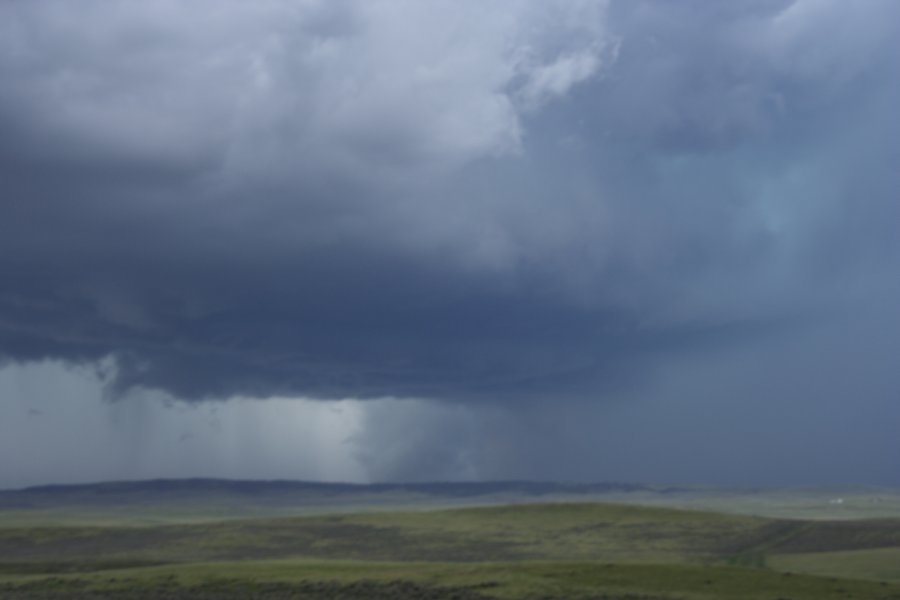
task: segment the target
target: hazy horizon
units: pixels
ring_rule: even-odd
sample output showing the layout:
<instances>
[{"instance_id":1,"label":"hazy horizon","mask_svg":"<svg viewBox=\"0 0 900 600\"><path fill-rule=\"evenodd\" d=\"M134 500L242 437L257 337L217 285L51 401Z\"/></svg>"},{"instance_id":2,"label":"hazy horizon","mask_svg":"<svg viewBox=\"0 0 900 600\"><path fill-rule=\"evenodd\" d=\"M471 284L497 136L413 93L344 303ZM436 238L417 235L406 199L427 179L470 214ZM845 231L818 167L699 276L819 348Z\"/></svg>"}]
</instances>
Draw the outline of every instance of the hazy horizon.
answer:
<instances>
[{"instance_id":1,"label":"hazy horizon","mask_svg":"<svg viewBox=\"0 0 900 600\"><path fill-rule=\"evenodd\" d=\"M439 480L362 482L358 481L294 479L194 477L193 476L167 478L92 480L64 483L47 483L22 487L0 488L0 492L59 491L64 492L71 489L119 487L121 492L150 491L153 486L162 486L158 491L177 489L183 491L191 488L199 490L206 486L219 486L244 488L255 486L261 491L268 486L280 490L287 488L345 487L355 489L407 488L411 490L440 492L441 489L453 490L468 489L473 496L492 493L499 487L506 487L510 491L520 490L523 499L529 494L559 493L618 494L634 493L639 502L639 494L655 494L664 495L677 491L689 494L704 492L711 494L736 492L750 494L756 493L805 492L820 494L827 492L861 493L869 491L900 492L900 486L887 486L855 484L781 485L729 485L698 482L652 482L513 479L483 480ZM863 502L871 502L871 497L863 497ZM679 497L675 496L671 503L677 504ZM614 502L627 502L623 497Z\"/></svg>"}]
</instances>

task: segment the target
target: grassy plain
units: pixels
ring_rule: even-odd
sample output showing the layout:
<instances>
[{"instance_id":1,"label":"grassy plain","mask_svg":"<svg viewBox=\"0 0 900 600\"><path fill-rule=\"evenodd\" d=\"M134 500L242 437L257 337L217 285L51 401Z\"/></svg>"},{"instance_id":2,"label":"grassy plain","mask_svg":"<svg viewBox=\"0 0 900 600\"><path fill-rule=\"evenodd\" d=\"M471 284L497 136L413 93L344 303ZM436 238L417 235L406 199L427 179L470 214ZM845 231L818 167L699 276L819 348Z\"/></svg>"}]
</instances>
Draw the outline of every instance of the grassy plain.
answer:
<instances>
[{"instance_id":1,"label":"grassy plain","mask_svg":"<svg viewBox=\"0 0 900 600\"><path fill-rule=\"evenodd\" d=\"M843 551L779 554L768 557L766 564L775 570L801 572L830 577L845 577L900 582L900 547Z\"/></svg>"},{"instance_id":2,"label":"grassy plain","mask_svg":"<svg viewBox=\"0 0 900 600\"><path fill-rule=\"evenodd\" d=\"M878 520L847 518L848 490L842 490L843 503L830 503L831 493L770 491L768 507L810 507L810 518L800 519L673 508L653 499L649 490L621 492L646 495L641 505L586 502L546 494L553 502L521 503L534 497L509 495L503 504L504 490L492 490L488 500L472 494L420 495L428 500L416 504L416 490L365 490L367 503L345 491L336 494L335 508L329 515L324 504L291 505L290 498L252 494L214 493L165 495L162 502L141 494L125 502L120 495L85 489L79 502L43 499L8 500L0 513L0 599L13 600L171 599L402 598L476 600L487 598L776 599L900 599L900 518L886 518L887 494L878 492L879 502ZM754 490L749 499L736 498L734 506L759 506L762 493ZM704 491L693 498L714 497L720 502L732 492ZM829 509L840 518L827 518Z\"/></svg>"},{"instance_id":3,"label":"grassy plain","mask_svg":"<svg viewBox=\"0 0 900 600\"><path fill-rule=\"evenodd\" d=\"M417 563L413 562L389 563L330 561L289 560L174 565L25 580L0 585L0 594L11 600L38 598L158 598L204 597L231 598L379 597L387 593L396 598L493 598L668 599L703 600L723 598L742 600L789 598L797 600L900 599L900 589L896 584L780 573L766 570L713 565L612 564L591 562L567 562ZM395 588L401 581L412 586Z\"/></svg>"},{"instance_id":4,"label":"grassy plain","mask_svg":"<svg viewBox=\"0 0 900 600\"><path fill-rule=\"evenodd\" d=\"M823 519L900 518L900 489L867 487L833 487L733 488L682 485L562 484L525 482L361 485L293 482L241 482L217 480L143 481L70 486L52 486L16 491L0 491L0 527L31 525L155 525L211 522L233 519L295 517L349 513L422 510L560 502L594 502L663 507L791 519Z\"/></svg>"}]
</instances>

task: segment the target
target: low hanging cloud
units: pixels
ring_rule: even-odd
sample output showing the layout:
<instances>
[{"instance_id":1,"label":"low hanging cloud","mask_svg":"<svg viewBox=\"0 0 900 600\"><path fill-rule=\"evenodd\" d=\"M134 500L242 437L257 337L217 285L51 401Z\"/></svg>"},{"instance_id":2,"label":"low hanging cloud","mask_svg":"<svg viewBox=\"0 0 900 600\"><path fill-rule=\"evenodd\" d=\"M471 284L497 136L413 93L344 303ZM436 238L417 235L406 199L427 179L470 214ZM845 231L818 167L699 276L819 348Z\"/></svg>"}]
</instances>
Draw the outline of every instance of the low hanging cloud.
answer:
<instances>
[{"instance_id":1,"label":"low hanging cloud","mask_svg":"<svg viewBox=\"0 0 900 600\"><path fill-rule=\"evenodd\" d=\"M263 0L176 2L34 0L0 4L0 350L9 361L57 360L89 364L112 359L111 391L156 388L188 400L239 396L398 397L477 402L594 397L644 381L667 358L779 335L835 312L857 310L857 297L880 286L897 262L899 126L892 109L900 101L899 4L877 0L855 5L825 0L758 0L727 3L602 0L477 2Z\"/></svg>"}]
</instances>

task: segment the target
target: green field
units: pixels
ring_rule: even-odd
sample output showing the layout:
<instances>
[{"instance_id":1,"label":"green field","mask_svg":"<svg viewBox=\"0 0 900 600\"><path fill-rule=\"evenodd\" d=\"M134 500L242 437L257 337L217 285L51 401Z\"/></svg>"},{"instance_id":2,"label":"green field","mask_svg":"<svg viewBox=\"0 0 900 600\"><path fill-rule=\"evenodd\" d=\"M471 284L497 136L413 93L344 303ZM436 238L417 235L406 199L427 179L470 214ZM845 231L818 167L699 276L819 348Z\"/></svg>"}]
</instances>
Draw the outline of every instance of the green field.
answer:
<instances>
[{"instance_id":1,"label":"green field","mask_svg":"<svg viewBox=\"0 0 900 600\"><path fill-rule=\"evenodd\" d=\"M804 520L737 514L736 507L759 504L761 492L736 500L730 513L652 506L650 489L640 504L562 501L526 503L530 498L508 494L510 503L501 503L502 491L492 490L491 501L460 494L420 494L421 503L414 502L416 490L363 490L364 496L338 492L333 513L311 502L292 507L287 495L245 494L206 489L199 496L179 488L176 494L125 496L118 491L79 490L78 494L20 500L17 507L11 499L0 513L0 598L7 600L131 598L256 598L264 600L295 598L608 598L863 599L900 600L900 518L824 518L825 506L806 491L770 493L769 506L803 497L819 510ZM732 493L707 491L707 497L723 498ZM204 514L203 497L211 503Z\"/></svg>"},{"instance_id":2,"label":"green field","mask_svg":"<svg viewBox=\"0 0 900 600\"><path fill-rule=\"evenodd\" d=\"M760 488L730 488L703 486L532 483L526 482L491 483L362 485L291 482L238 482L218 480L165 480L35 488L19 491L0 491L0 527L32 525L155 525L212 522L233 519L295 517L348 513L421 510L557 502L592 502L675 508L791 519L821 519L900 518L900 489L859 487Z\"/></svg>"},{"instance_id":3,"label":"green field","mask_svg":"<svg viewBox=\"0 0 900 600\"><path fill-rule=\"evenodd\" d=\"M767 558L767 563L770 567L785 571L801 572L825 576L861 578L888 581L900 581L900 547L889 547L863 550L820 552L774 555Z\"/></svg>"},{"instance_id":4,"label":"green field","mask_svg":"<svg viewBox=\"0 0 900 600\"><path fill-rule=\"evenodd\" d=\"M834 599L900 599L900 588L895 584L788 574L728 566L604 564L587 562L402 563L291 560L180 565L25 580L0 584L0 595L11 600L38 598L338 598L574 598L600 598L769 599L782 598L827 600Z\"/></svg>"}]
</instances>

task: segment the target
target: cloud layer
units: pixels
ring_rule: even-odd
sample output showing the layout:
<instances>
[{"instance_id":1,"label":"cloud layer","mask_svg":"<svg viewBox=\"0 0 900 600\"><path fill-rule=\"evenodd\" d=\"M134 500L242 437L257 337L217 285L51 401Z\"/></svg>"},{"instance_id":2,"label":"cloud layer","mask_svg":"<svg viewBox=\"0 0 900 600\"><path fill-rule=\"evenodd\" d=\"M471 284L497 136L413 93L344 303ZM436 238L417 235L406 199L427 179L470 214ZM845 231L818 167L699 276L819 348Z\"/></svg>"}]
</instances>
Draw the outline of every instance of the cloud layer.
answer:
<instances>
[{"instance_id":1,"label":"cloud layer","mask_svg":"<svg viewBox=\"0 0 900 600\"><path fill-rule=\"evenodd\" d=\"M673 358L769 341L775 348L795 331L859 310L872 294L891 293L890 274L897 264L899 134L893 107L900 102L900 5L884 0L853 5L825 0L688 1L461 2L268 0L175 2L35 0L0 5L0 353L15 362L51 359L90 364L112 356L111 389L156 388L185 399L288 395L328 398L416 397L476 404L605 398L643 383ZM897 313L879 304L893 323Z\"/></svg>"}]
</instances>

